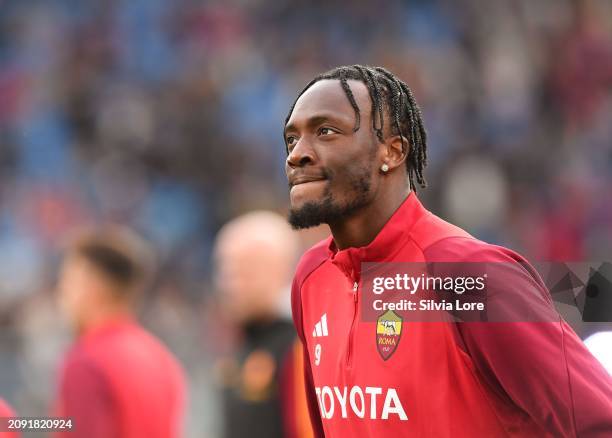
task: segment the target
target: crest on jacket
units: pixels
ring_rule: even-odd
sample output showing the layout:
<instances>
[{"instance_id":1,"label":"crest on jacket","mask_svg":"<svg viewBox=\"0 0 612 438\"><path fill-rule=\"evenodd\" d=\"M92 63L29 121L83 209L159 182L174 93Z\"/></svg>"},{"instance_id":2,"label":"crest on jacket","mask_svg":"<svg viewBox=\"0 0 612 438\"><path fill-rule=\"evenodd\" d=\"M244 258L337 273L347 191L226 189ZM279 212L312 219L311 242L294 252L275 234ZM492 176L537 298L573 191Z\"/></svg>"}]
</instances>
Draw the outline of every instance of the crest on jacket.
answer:
<instances>
[{"instance_id":1,"label":"crest on jacket","mask_svg":"<svg viewBox=\"0 0 612 438\"><path fill-rule=\"evenodd\" d=\"M395 351L400 341L402 329L402 318L397 314L394 311L388 310L378 318L376 326L376 343L377 349L383 360L387 360Z\"/></svg>"}]
</instances>

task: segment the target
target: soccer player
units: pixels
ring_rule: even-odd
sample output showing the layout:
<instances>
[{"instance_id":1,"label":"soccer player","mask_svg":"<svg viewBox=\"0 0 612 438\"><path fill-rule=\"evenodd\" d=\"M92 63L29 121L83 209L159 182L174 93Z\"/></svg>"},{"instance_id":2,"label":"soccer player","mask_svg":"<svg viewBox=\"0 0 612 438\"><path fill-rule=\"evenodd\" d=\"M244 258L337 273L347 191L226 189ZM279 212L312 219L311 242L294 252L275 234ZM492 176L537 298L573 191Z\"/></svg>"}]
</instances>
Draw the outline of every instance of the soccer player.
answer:
<instances>
[{"instance_id":1,"label":"soccer player","mask_svg":"<svg viewBox=\"0 0 612 438\"><path fill-rule=\"evenodd\" d=\"M299 95L285 120L284 135L287 150L286 171L290 188L291 209L288 220L296 229L327 223L333 235L313 247L300 260L292 287L293 319L304 346L312 421L319 437L485 437L516 436L527 437L562 436L601 437L612 436L612 382L608 374L554 309L550 295L530 263L511 250L485 243L427 211L416 196L417 185L425 186L426 136L420 111L409 87L385 68L356 65L336 68L314 78ZM489 262L509 266L502 280L489 277L486 291L506 322L404 322L403 326L389 319L382 334L396 342L391 355L377 351L378 322L362 319L362 262ZM521 312L527 310L536 321L521 321Z\"/></svg>"},{"instance_id":2,"label":"soccer player","mask_svg":"<svg viewBox=\"0 0 612 438\"><path fill-rule=\"evenodd\" d=\"M186 390L183 371L176 359L160 342L138 324L134 315L134 307L151 271L151 253L140 239L125 229L109 228L83 233L70 245L60 273L59 286L59 303L76 335L76 340L66 355L61 373L55 414L72 418L73 429L61 435L66 437L169 438L182 436L182 424L185 407Z\"/></svg>"},{"instance_id":3,"label":"soccer player","mask_svg":"<svg viewBox=\"0 0 612 438\"><path fill-rule=\"evenodd\" d=\"M227 438L257 437L268 438L308 438L313 436L309 422L303 375L303 354L292 323L283 310L283 298L287 294L298 253L297 233L291 230L285 219L279 214L266 211L254 211L236 218L226 224L217 235L215 248L216 270L216 282L224 313L242 336L238 350L232 360L225 361L222 369L224 414L223 436Z\"/></svg>"}]
</instances>

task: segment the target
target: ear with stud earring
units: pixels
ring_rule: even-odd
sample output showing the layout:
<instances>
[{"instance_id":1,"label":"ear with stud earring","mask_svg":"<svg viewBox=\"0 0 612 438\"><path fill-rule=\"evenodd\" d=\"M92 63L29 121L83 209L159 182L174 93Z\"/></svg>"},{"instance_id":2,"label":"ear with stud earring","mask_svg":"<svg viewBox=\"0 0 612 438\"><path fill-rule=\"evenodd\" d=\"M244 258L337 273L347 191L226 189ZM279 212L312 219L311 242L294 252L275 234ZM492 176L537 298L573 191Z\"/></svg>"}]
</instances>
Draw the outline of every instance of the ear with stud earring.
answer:
<instances>
[{"instance_id":1,"label":"ear with stud earring","mask_svg":"<svg viewBox=\"0 0 612 438\"><path fill-rule=\"evenodd\" d=\"M388 172L389 168L388 164L384 163L381 167L381 171L384 173Z\"/></svg>"}]
</instances>

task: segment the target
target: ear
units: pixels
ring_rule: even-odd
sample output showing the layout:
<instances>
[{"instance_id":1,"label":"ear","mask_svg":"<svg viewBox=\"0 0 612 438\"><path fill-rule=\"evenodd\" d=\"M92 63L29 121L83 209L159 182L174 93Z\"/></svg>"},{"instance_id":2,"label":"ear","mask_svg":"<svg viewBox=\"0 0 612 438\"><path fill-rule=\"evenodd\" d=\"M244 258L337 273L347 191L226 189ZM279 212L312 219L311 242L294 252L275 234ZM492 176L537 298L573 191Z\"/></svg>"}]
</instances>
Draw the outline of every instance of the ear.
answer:
<instances>
[{"instance_id":1,"label":"ear","mask_svg":"<svg viewBox=\"0 0 612 438\"><path fill-rule=\"evenodd\" d=\"M410 145L406 137L398 135L394 135L387 138L382 146L383 146L382 161L381 165L386 163L390 171L404 165L409 153Z\"/></svg>"}]
</instances>

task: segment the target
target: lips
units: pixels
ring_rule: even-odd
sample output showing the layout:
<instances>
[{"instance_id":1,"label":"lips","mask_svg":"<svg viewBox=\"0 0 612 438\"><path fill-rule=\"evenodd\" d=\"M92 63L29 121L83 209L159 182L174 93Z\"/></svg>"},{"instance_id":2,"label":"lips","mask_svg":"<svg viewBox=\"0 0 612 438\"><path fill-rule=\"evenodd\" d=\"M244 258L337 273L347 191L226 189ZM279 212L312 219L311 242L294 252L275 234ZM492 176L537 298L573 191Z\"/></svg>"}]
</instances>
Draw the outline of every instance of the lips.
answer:
<instances>
[{"instance_id":1,"label":"lips","mask_svg":"<svg viewBox=\"0 0 612 438\"><path fill-rule=\"evenodd\" d=\"M326 179L324 176L316 175L300 175L295 177L291 178L290 183L290 187L294 187L295 186L312 182L324 181Z\"/></svg>"}]
</instances>

